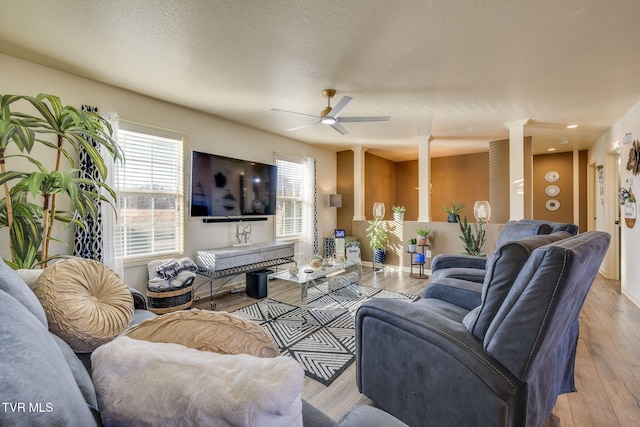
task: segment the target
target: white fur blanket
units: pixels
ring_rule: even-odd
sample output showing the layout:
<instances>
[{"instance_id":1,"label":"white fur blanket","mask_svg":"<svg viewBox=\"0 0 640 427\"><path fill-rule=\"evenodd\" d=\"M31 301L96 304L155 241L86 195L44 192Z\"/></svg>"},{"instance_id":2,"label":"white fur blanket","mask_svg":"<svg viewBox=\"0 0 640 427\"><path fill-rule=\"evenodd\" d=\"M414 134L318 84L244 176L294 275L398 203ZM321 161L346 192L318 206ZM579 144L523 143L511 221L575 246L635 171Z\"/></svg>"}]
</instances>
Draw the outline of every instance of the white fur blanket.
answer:
<instances>
[{"instance_id":1,"label":"white fur blanket","mask_svg":"<svg viewBox=\"0 0 640 427\"><path fill-rule=\"evenodd\" d=\"M92 356L93 378L98 397L103 422L107 426L302 426L302 412L301 393L304 382L304 371L296 361L289 357L263 358L247 355L226 355L192 349L178 344L158 343L137 340L121 336L95 350Z\"/></svg>"}]
</instances>

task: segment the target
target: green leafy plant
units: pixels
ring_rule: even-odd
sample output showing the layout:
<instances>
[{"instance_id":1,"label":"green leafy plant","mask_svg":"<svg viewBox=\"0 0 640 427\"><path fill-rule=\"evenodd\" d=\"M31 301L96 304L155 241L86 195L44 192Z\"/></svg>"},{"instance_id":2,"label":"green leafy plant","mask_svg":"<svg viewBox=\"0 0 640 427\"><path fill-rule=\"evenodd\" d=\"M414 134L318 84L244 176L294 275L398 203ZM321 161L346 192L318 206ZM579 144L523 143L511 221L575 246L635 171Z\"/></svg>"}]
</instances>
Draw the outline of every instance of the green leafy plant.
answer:
<instances>
[{"instance_id":1,"label":"green leafy plant","mask_svg":"<svg viewBox=\"0 0 640 427\"><path fill-rule=\"evenodd\" d=\"M385 223L380 219L376 219L373 221L369 221L369 225L366 230L366 234L369 239L369 242L371 249L385 249L388 241L388 232Z\"/></svg>"},{"instance_id":2,"label":"green leafy plant","mask_svg":"<svg viewBox=\"0 0 640 427\"><path fill-rule=\"evenodd\" d=\"M416 230L416 234L419 236L427 236L430 232L432 230L425 228L420 227Z\"/></svg>"},{"instance_id":3,"label":"green leafy plant","mask_svg":"<svg viewBox=\"0 0 640 427\"><path fill-rule=\"evenodd\" d=\"M405 213L406 211L406 207L404 206L392 206L392 211L395 213Z\"/></svg>"},{"instance_id":4,"label":"green leafy plant","mask_svg":"<svg viewBox=\"0 0 640 427\"><path fill-rule=\"evenodd\" d=\"M93 140L115 159L123 159L119 145L111 138L112 129L108 121L98 114L62 104L57 96L41 94L35 97L27 96L5 95L0 98L0 183L3 187L5 197L0 202L0 226L9 228L10 254L12 258L6 262L14 268L30 268L41 264L45 265L51 259L60 255L50 255L50 244L54 239L52 233L56 222L84 227L83 219L88 215L97 216L97 201L115 202L115 192L103 182L107 175L107 165L100 152L89 140ZM102 181L79 177L74 163L80 149L84 150L93 162ZM52 150L51 155L41 155L42 161L51 159L54 165L50 168L30 155L36 142ZM34 166L34 170L22 171L8 170L7 162L16 157L26 159ZM58 210L58 196L66 196L72 207L71 211ZM28 114L14 109L17 101L35 110L36 114ZM6 150L12 142L21 154L6 155ZM71 167L62 169L62 157L67 160ZM102 188L107 196L100 194Z\"/></svg>"},{"instance_id":5,"label":"green leafy plant","mask_svg":"<svg viewBox=\"0 0 640 427\"><path fill-rule=\"evenodd\" d=\"M482 220L473 224L473 231L471 226L467 221L466 214L463 221L459 223L460 230L462 234L460 237L464 244L465 254L479 256L486 256L482 248L485 242L485 231L482 225Z\"/></svg>"},{"instance_id":6,"label":"green leafy plant","mask_svg":"<svg viewBox=\"0 0 640 427\"><path fill-rule=\"evenodd\" d=\"M408 243L411 244L415 245L417 241L417 239L415 238L411 238L413 239L409 239Z\"/></svg>"},{"instance_id":7,"label":"green leafy plant","mask_svg":"<svg viewBox=\"0 0 640 427\"><path fill-rule=\"evenodd\" d=\"M447 206L443 207L444 211L449 215L459 215L460 211L465 207L465 203L461 201L459 202L453 202L452 201L451 206Z\"/></svg>"}]
</instances>

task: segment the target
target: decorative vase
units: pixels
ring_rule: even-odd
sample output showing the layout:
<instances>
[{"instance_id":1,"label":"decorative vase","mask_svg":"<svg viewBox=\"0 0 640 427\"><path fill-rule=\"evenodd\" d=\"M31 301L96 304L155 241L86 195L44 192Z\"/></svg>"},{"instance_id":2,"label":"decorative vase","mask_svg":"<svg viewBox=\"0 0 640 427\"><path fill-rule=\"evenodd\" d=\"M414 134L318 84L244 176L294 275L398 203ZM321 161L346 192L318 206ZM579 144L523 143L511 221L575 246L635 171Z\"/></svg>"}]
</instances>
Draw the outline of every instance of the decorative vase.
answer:
<instances>
[{"instance_id":1,"label":"decorative vase","mask_svg":"<svg viewBox=\"0 0 640 427\"><path fill-rule=\"evenodd\" d=\"M458 223L459 221L459 215L455 214L448 214L447 221L447 222L452 223Z\"/></svg>"},{"instance_id":2,"label":"decorative vase","mask_svg":"<svg viewBox=\"0 0 640 427\"><path fill-rule=\"evenodd\" d=\"M396 212L394 212L393 215L394 221L398 222L402 222L404 218L404 213Z\"/></svg>"},{"instance_id":3,"label":"decorative vase","mask_svg":"<svg viewBox=\"0 0 640 427\"><path fill-rule=\"evenodd\" d=\"M408 244L407 247L409 253L414 253L416 252L417 244Z\"/></svg>"},{"instance_id":4,"label":"decorative vase","mask_svg":"<svg viewBox=\"0 0 640 427\"><path fill-rule=\"evenodd\" d=\"M417 244L418 245L423 246L427 245L427 235L417 235L417 240L416 238Z\"/></svg>"}]
</instances>

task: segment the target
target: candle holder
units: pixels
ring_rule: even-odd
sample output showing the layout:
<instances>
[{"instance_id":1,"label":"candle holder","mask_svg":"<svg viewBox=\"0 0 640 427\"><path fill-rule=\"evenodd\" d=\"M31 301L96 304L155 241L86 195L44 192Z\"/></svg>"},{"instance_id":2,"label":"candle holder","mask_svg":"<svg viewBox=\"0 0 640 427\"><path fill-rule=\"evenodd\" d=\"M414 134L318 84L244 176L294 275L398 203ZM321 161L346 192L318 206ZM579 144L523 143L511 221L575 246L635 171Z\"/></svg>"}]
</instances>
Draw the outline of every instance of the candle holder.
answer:
<instances>
[{"instance_id":1,"label":"candle holder","mask_svg":"<svg viewBox=\"0 0 640 427\"><path fill-rule=\"evenodd\" d=\"M375 219L381 219L384 217L385 213L385 206L383 202L375 202L373 206L373 215Z\"/></svg>"},{"instance_id":2,"label":"candle holder","mask_svg":"<svg viewBox=\"0 0 640 427\"><path fill-rule=\"evenodd\" d=\"M490 219L491 213L491 209L490 205L488 201L476 201L474 204L474 215L476 219L476 222L488 223Z\"/></svg>"}]
</instances>

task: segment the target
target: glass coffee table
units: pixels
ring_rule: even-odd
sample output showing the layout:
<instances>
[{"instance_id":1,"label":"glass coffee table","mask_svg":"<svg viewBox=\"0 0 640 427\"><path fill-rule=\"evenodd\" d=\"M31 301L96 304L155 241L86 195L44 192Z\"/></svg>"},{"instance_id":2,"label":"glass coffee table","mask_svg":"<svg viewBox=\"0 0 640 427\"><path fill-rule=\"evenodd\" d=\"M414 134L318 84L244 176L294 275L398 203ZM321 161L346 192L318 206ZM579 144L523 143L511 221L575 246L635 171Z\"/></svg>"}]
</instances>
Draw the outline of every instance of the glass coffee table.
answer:
<instances>
[{"instance_id":1,"label":"glass coffee table","mask_svg":"<svg viewBox=\"0 0 640 427\"><path fill-rule=\"evenodd\" d=\"M269 317L274 318L275 321L301 327L308 322L308 291L311 287L326 295L338 293L348 296L351 300L361 298L359 286L361 274L361 263L354 261L347 261L315 269L307 265L300 267L297 275L292 275L287 271L280 272L272 276L272 278L279 279L298 285L300 288L300 306L299 315L275 319L277 315L271 313L271 306L269 309ZM320 283L327 286L319 287Z\"/></svg>"}]
</instances>

